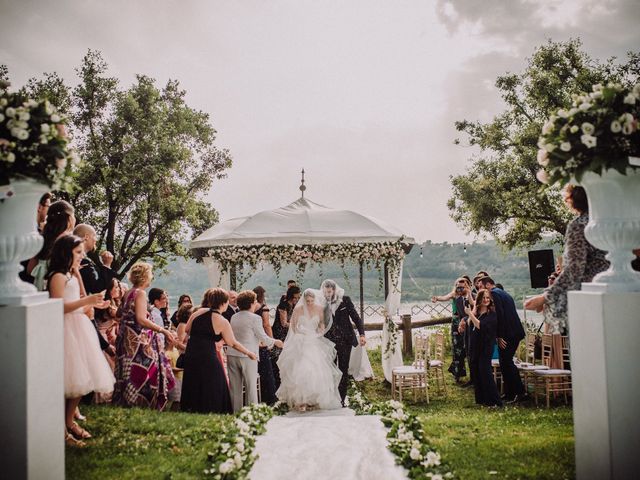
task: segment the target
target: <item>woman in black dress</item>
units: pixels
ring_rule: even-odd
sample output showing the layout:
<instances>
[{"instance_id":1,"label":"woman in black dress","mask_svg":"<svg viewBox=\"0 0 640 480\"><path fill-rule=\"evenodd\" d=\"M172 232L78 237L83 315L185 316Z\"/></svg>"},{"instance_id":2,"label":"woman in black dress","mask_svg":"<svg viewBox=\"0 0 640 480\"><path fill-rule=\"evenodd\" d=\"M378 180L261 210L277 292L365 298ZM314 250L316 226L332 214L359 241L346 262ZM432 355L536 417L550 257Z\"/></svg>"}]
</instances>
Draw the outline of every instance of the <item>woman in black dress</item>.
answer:
<instances>
[{"instance_id":1,"label":"woman in black dress","mask_svg":"<svg viewBox=\"0 0 640 480\"><path fill-rule=\"evenodd\" d=\"M275 383L275 378L271 362L269 350L266 346L261 345L259 348L259 355L258 372L260 380L260 389L261 401L269 405L273 405L277 399L275 394L276 390ZM265 301L266 290L261 286L257 286L253 290L256 294L259 305L254 313L261 317L263 329L268 336L273 338L273 333L270 321L270 314L269 309Z\"/></svg>"},{"instance_id":2,"label":"woman in black dress","mask_svg":"<svg viewBox=\"0 0 640 480\"><path fill-rule=\"evenodd\" d=\"M502 406L502 402L493 376L491 363L497 330L497 317L490 291L483 289L478 291L475 308L466 307L465 311L472 323L473 329L471 337L470 362L474 383L475 399L476 403L488 406Z\"/></svg>"},{"instance_id":3,"label":"woman in black dress","mask_svg":"<svg viewBox=\"0 0 640 480\"><path fill-rule=\"evenodd\" d=\"M189 335L189 339L185 353L181 405L183 411L206 413L233 413L227 378L222 364L216 352L215 343L223 339L228 346L243 353L253 360L256 360L256 355L246 349L243 345L236 341L229 323L221 314L228 306L228 294L224 290L218 288L208 290L205 294L209 308L200 308L193 313L186 326L186 331Z\"/></svg>"}]
</instances>

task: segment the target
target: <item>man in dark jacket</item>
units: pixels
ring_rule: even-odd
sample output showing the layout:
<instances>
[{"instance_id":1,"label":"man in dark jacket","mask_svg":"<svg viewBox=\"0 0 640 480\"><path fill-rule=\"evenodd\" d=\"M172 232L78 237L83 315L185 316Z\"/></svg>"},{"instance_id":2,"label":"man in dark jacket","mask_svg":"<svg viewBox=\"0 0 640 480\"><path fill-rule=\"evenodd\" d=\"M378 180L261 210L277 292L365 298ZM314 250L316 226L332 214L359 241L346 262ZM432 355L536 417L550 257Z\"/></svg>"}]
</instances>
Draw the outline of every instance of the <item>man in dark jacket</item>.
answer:
<instances>
[{"instance_id":1,"label":"man in dark jacket","mask_svg":"<svg viewBox=\"0 0 640 480\"><path fill-rule=\"evenodd\" d=\"M513 298L507 293L496 285L491 277L483 277L481 281L484 288L491 291L497 315L497 338L499 349L499 361L504 387L505 401L510 402L517 402L526 398L526 393L518 370L513 361L514 356L521 340L525 337L525 332L518 314Z\"/></svg>"},{"instance_id":2,"label":"man in dark jacket","mask_svg":"<svg viewBox=\"0 0 640 480\"><path fill-rule=\"evenodd\" d=\"M352 348L358 346L358 340L355 335L352 323L354 323L359 333L359 342L361 346L365 345L366 341L363 321L358 314L350 298L344 295L344 290L337 285L333 280L326 280L322 282L321 289L327 302L327 316L332 315L332 323L325 337L334 343L337 353L337 364L342 373L342 377L339 384L339 391L343 405L347 394L348 382L348 372L351 352Z\"/></svg>"},{"instance_id":3,"label":"man in dark jacket","mask_svg":"<svg viewBox=\"0 0 640 480\"><path fill-rule=\"evenodd\" d=\"M78 224L74 230L74 234L84 240L84 245L86 256L81 262L80 272L85 290L87 294L99 293L108 290L115 275L111 269L103 265L99 258L95 262L91 257L95 252L97 236L94 228L86 224ZM102 350L106 351L111 355L115 354L113 348L99 332L95 323L93 315L89 315L96 329Z\"/></svg>"}]
</instances>

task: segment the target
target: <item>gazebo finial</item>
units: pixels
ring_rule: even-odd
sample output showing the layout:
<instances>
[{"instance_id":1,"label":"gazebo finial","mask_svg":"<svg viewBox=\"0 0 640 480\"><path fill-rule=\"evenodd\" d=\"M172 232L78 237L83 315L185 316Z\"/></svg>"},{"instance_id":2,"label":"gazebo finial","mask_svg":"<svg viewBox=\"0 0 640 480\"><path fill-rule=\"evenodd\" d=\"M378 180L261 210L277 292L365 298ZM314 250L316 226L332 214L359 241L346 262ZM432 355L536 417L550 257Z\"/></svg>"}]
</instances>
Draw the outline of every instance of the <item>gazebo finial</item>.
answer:
<instances>
[{"instance_id":1,"label":"gazebo finial","mask_svg":"<svg viewBox=\"0 0 640 480\"><path fill-rule=\"evenodd\" d=\"M304 198L304 193L306 189L306 186L303 184L305 183L304 176L305 173L304 168L303 168L301 172L302 176L301 180L301 184L299 188L302 194L302 198Z\"/></svg>"}]
</instances>

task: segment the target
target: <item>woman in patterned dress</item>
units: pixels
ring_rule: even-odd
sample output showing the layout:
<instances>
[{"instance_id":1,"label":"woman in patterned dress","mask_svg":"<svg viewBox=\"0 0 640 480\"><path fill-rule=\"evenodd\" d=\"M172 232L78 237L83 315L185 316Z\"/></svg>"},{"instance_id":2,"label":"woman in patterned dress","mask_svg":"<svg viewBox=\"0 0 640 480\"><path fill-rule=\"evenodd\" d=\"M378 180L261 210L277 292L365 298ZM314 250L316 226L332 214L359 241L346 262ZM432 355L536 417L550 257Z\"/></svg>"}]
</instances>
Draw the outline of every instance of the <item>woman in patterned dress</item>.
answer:
<instances>
[{"instance_id":1,"label":"woman in patterned dress","mask_svg":"<svg viewBox=\"0 0 640 480\"><path fill-rule=\"evenodd\" d=\"M565 237L563 260L563 268L551 286L547 287L543 294L530 298L525 304L525 308L530 310L543 311L547 325L546 332L565 335L568 328L567 293L571 290L580 290L582 282L590 282L595 275L609 268L609 263L605 258L606 252L598 249L589 243L584 234L584 230L589 220L587 195L584 188L572 185L568 185L565 191L565 204L578 215L567 226Z\"/></svg>"},{"instance_id":2,"label":"woman in patterned dress","mask_svg":"<svg viewBox=\"0 0 640 480\"><path fill-rule=\"evenodd\" d=\"M157 325L149 318L147 297L144 289L149 287L152 277L152 265L140 261L132 267L129 273L129 279L133 287L127 294L122 305L122 318L116 342L116 367L115 371L116 381L113 397L114 404L125 406L140 406L162 410L167 403L168 393L174 386L174 378L170 363L164 352L164 339L175 344L176 336L170 331Z\"/></svg>"}]
</instances>

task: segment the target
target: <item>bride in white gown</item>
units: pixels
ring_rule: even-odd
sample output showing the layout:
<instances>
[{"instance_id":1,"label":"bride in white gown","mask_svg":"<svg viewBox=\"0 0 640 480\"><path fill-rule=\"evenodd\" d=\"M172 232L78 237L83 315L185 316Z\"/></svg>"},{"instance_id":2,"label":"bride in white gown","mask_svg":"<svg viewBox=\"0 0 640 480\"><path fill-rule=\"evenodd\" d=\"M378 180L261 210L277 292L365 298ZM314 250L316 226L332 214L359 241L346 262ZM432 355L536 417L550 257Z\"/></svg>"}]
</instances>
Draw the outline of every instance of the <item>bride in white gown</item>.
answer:
<instances>
[{"instance_id":1,"label":"bride in white gown","mask_svg":"<svg viewBox=\"0 0 640 480\"><path fill-rule=\"evenodd\" d=\"M290 407L302 411L312 408L329 409L342 408L338 387L342 374L335 363L336 351L333 343L324 337L325 332L331 327L331 315L325 315L325 301L319 290L307 289L292 312L289 331L284 343L284 347L277 363L280 370L281 384L276 394L280 401L286 402Z\"/></svg>"}]
</instances>

